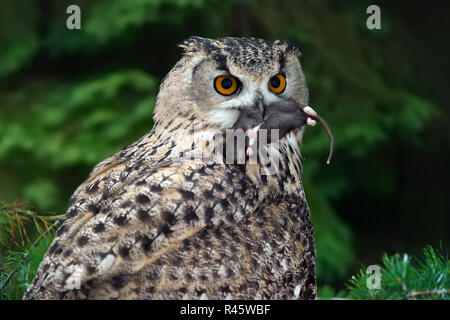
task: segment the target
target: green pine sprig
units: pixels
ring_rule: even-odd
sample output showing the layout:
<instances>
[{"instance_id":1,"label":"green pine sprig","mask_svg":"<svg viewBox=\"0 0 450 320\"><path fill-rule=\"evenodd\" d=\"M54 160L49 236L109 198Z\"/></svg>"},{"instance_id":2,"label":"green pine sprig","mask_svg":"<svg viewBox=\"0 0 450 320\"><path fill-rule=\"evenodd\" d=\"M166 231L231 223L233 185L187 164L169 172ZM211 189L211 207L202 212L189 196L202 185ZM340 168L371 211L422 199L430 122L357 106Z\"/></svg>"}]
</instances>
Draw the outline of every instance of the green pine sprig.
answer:
<instances>
[{"instance_id":1,"label":"green pine sprig","mask_svg":"<svg viewBox=\"0 0 450 320\"><path fill-rule=\"evenodd\" d=\"M442 246L438 251L428 245L422 252L421 257L412 257L406 254L395 254L391 256L384 255L380 266L381 276L380 289L370 289L367 284L371 274L366 272L366 268L362 268L357 275L352 277L348 286L350 293L349 297L355 299L386 299L417 300L421 299L436 300L449 299L450 275L450 265L447 252Z\"/></svg>"},{"instance_id":2,"label":"green pine sprig","mask_svg":"<svg viewBox=\"0 0 450 320\"><path fill-rule=\"evenodd\" d=\"M19 202L7 203L0 200L0 245L4 248L8 248L7 252L1 252L0 261L0 299L21 299L27 287L34 277L34 275L44 255L54 236L54 230L63 215L47 215L39 214L31 210L25 202Z\"/></svg>"}]
</instances>

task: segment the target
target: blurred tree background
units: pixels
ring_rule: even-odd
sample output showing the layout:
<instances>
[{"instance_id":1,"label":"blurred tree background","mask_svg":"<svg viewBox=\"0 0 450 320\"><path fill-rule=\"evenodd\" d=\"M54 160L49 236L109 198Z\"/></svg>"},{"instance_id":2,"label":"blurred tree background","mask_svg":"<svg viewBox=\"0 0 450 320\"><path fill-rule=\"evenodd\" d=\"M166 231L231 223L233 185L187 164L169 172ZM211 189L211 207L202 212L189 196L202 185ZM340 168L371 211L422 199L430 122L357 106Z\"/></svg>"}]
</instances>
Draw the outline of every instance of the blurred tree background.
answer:
<instances>
[{"instance_id":1,"label":"blurred tree background","mask_svg":"<svg viewBox=\"0 0 450 320\"><path fill-rule=\"evenodd\" d=\"M15 203L16 217L25 208L24 199L37 211L46 215L64 213L69 197L97 163L136 140L152 128L152 112L161 79L182 55L176 44L192 34L204 37L251 36L269 40L284 39L300 45L304 52L301 61L310 90L310 103L330 124L336 139L336 151L331 166L325 166L329 140L322 130L308 128L304 138L304 182L317 240L319 287L341 290L349 277L359 269L361 263L368 265L376 263L383 253L409 252L416 255L426 245L438 246L449 242L450 141L448 99L450 64L448 3L435 1L425 4L421 1L379 3L381 10L381 30L368 30L366 9L373 1L292 0L288 1L178 0L40 0L7 0L0 2L0 191L1 209L10 210L7 204ZM0 263L4 264L14 260L14 252L29 248L38 235L34 224L46 226L47 218L28 217L27 237L14 231L23 221L12 222L0 215ZM68 30L66 8L75 3L81 8L81 30ZM49 239L36 245L43 255Z\"/></svg>"}]
</instances>

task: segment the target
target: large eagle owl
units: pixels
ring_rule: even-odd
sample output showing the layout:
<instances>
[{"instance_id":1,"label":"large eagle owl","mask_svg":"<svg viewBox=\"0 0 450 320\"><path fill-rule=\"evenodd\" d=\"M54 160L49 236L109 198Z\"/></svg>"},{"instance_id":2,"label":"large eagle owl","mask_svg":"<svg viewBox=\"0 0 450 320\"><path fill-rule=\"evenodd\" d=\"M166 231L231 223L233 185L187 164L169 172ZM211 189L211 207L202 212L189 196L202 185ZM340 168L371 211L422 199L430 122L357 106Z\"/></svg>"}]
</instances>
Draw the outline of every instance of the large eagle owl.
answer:
<instances>
[{"instance_id":1,"label":"large eagle owl","mask_svg":"<svg viewBox=\"0 0 450 320\"><path fill-rule=\"evenodd\" d=\"M315 123L303 110L308 100L308 91L299 61L300 49L284 41L269 42L252 38L223 38L215 40L192 37L180 44L186 53L165 78L160 88L154 112L154 127L150 132L134 143L97 165L84 183L78 187L71 199L64 219L23 299L312 299L316 298L315 247L313 228L301 180L302 162L299 147L305 125ZM279 129L279 139L269 142L269 155L277 154L276 171L265 170L269 165L258 160L252 163L248 159L253 152L246 152L244 164L224 161L224 152L212 153L207 157L197 158L224 140L214 138L230 129L242 129L251 137L255 128Z\"/></svg>"}]
</instances>

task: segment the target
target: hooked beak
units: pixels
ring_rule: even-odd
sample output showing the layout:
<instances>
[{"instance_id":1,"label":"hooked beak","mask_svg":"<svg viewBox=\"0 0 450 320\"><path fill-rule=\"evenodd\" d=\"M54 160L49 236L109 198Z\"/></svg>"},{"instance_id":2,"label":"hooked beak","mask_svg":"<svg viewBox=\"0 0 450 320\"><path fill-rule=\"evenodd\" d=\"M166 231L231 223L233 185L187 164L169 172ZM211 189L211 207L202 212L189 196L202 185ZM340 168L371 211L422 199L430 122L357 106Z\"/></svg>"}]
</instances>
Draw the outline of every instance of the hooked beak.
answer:
<instances>
[{"instance_id":1,"label":"hooked beak","mask_svg":"<svg viewBox=\"0 0 450 320\"><path fill-rule=\"evenodd\" d=\"M266 107L264 100L261 94L258 93L251 108L254 112L258 112L261 116L263 118L264 118Z\"/></svg>"}]
</instances>

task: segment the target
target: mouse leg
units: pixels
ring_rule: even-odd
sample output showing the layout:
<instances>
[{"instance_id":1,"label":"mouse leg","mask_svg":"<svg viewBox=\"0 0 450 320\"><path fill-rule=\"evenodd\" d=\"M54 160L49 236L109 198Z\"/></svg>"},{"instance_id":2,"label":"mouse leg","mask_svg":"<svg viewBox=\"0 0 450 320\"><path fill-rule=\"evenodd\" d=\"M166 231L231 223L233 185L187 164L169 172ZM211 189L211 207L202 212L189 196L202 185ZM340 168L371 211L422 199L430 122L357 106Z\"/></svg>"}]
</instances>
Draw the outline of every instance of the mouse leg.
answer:
<instances>
[{"instance_id":1,"label":"mouse leg","mask_svg":"<svg viewBox=\"0 0 450 320\"><path fill-rule=\"evenodd\" d=\"M242 129L245 135L244 144L242 144L242 139L237 138L232 145L228 146L228 148L234 148L235 163L240 164L245 163L246 157L252 156L254 152L253 147L256 141L257 135L259 128L264 121L261 113L258 111L250 109L242 109L238 119L233 127L235 134L239 133L238 129Z\"/></svg>"},{"instance_id":2,"label":"mouse leg","mask_svg":"<svg viewBox=\"0 0 450 320\"><path fill-rule=\"evenodd\" d=\"M246 134L248 138L248 146L246 149L246 155L249 157L253 155L254 151L253 152L253 147L255 143L257 138L258 132L262 124L260 124L253 128L251 128L246 130Z\"/></svg>"}]
</instances>

